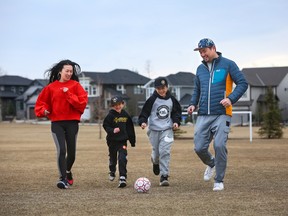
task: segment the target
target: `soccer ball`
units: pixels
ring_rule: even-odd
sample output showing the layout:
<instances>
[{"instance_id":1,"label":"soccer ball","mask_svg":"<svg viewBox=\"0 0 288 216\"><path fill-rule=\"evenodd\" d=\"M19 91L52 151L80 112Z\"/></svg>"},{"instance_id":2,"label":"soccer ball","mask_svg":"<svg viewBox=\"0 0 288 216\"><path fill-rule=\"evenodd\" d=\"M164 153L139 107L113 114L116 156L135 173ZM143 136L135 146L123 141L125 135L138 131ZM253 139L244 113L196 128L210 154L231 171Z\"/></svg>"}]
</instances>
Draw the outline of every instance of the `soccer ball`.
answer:
<instances>
[{"instance_id":1,"label":"soccer ball","mask_svg":"<svg viewBox=\"0 0 288 216\"><path fill-rule=\"evenodd\" d=\"M145 177L141 177L137 179L134 184L134 189L139 193L147 193L149 190L151 186L151 183L149 179Z\"/></svg>"}]
</instances>

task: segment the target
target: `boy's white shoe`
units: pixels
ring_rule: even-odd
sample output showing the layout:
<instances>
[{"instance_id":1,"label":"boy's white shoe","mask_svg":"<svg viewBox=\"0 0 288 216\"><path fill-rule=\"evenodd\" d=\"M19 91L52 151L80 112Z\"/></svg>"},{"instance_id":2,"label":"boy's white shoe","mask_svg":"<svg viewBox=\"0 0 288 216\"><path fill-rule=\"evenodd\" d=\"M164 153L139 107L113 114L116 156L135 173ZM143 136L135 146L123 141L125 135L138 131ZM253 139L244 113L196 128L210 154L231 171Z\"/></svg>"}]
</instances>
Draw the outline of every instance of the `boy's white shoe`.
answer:
<instances>
[{"instance_id":1,"label":"boy's white shoe","mask_svg":"<svg viewBox=\"0 0 288 216\"><path fill-rule=\"evenodd\" d=\"M209 166L208 165L204 173L204 181L208 181L213 177L215 170L215 166L212 168Z\"/></svg>"},{"instance_id":2,"label":"boy's white shoe","mask_svg":"<svg viewBox=\"0 0 288 216\"><path fill-rule=\"evenodd\" d=\"M214 183L213 191L220 191L224 190L224 186L223 182L219 182L221 183Z\"/></svg>"}]
</instances>

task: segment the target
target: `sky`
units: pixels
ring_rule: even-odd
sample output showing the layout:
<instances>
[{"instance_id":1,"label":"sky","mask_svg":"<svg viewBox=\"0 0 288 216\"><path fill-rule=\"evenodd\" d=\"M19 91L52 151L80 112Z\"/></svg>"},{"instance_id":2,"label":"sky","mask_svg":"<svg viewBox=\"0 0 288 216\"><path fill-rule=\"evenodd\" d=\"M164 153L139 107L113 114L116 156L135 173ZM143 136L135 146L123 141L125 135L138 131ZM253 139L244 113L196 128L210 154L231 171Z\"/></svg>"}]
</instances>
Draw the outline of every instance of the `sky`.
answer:
<instances>
[{"instance_id":1,"label":"sky","mask_svg":"<svg viewBox=\"0 0 288 216\"><path fill-rule=\"evenodd\" d=\"M0 75L17 75L31 79L43 79L45 71L58 62L64 59L69 59L78 63L83 71L100 72L107 72L117 69L128 69L150 78L175 74L181 71L195 73L198 66L202 60L198 52L193 51L201 38L211 38L216 45L216 49L226 57L236 62L239 68L288 66L288 0L240 0L236 1L226 0L217 1L213 0L70 0L0 0Z\"/></svg>"}]
</instances>

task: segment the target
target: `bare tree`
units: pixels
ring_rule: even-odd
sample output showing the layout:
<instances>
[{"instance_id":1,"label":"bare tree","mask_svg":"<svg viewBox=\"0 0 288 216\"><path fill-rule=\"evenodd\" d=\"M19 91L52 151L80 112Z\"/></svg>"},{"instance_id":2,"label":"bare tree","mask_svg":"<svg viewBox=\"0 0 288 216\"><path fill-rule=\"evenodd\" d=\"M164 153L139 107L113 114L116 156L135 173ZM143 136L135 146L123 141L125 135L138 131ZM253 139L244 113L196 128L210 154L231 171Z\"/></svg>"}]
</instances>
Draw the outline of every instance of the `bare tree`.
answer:
<instances>
[{"instance_id":1,"label":"bare tree","mask_svg":"<svg viewBox=\"0 0 288 216\"><path fill-rule=\"evenodd\" d=\"M4 75L5 74L4 70L0 67L0 76Z\"/></svg>"},{"instance_id":2,"label":"bare tree","mask_svg":"<svg viewBox=\"0 0 288 216\"><path fill-rule=\"evenodd\" d=\"M0 123L2 120L2 101L0 97ZM2 68L0 66L0 76L4 75L4 72Z\"/></svg>"},{"instance_id":3,"label":"bare tree","mask_svg":"<svg viewBox=\"0 0 288 216\"><path fill-rule=\"evenodd\" d=\"M152 61L148 60L147 59L145 67L146 73L147 73L149 78L150 78L151 66L151 62Z\"/></svg>"},{"instance_id":4,"label":"bare tree","mask_svg":"<svg viewBox=\"0 0 288 216\"><path fill-rule=\"evenodd\" d=\"M99 92L99 96L97 97L95 102L94 105L94 111L93 116L92 118L97 121L99 128L99 139L102 139L102 123L104 118L107 111L105 108L105 105L103 96L103 92ZM102 84L102 83L101 79L97 79L96 84L97 82L97 87L98 87L100 91L100 88L99 88Z\"/></svg>"}]
</instances>

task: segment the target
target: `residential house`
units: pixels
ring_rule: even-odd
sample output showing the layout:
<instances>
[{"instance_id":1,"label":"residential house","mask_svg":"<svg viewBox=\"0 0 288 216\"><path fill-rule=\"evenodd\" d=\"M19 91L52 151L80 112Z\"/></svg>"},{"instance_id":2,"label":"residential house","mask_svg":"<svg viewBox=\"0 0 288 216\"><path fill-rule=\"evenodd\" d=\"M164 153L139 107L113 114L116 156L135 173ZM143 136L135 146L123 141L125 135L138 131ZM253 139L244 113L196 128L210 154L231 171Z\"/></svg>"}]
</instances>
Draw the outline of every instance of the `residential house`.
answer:
<instances>
[{"instance_id":1,"label":"residential house","mask_svg":"<svg viewBox=\"0 0 288 216\"><path fill-rule=\"evenodd\" d=\"M101 116L101 119L105 115L110 108L110 101L113 96L118 95L122 96L126 103L126 109L131 116L137 116L140 111L140 104L145 102L145 91L143 87L150 79L135 72L125 69L116 69L109 72L89 72L83 71L79 77L79 81L84 88L88 93L88 105L82 117L82 119L93 121L94 120Z\"/></svg>"},{"instance_id":2,"label":"residential house","mask_svg":"<svg viewBox=\"0 0 288 216\"><path fill-rule=\"evenodd\" d=\"M24 91L24 93L16 98L16 118L24 120L23 119L27 120L36 118L34 111L35 104L39 94L41 92L42 88L46 86L48 84L48 80L46 79L37 79L33 81L32 81L28 88Z\"/></svg>"},{"instance_id":3,"label":"residential house","mask_svg":"<svg viewBox=\"0 0 288 216\"><path fill-rule=\"evenodd\" d=\"M247 94L251 102L250 108L256 121L256 122L261 120L261 116L264 106L265 96L268 87L271 87L279 103L278 104L281 111L282 120L286 122L288 121L288 67L267 67L265 68L243 68L242 70L248 82L249 86L248 91L247 89Z\"/></svg>"},{"instance_id":4,"label":"residential house","mask_svg":"<svg viewBox=\"0 0 288 216\"><path fill-rule=\"evenodd\" d=\"M30 79L15 75L3 75L5 76L0 76L0 121L3 120L11 120L16 117L16 103L15 99L24 93L32 81Z\"/></svg>"}]
</instances>

